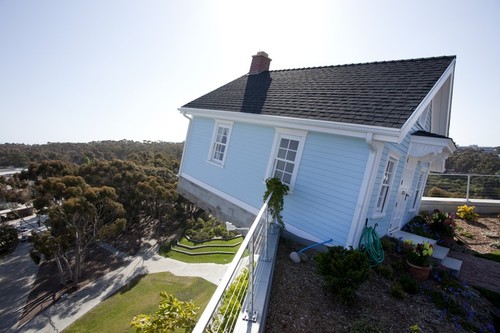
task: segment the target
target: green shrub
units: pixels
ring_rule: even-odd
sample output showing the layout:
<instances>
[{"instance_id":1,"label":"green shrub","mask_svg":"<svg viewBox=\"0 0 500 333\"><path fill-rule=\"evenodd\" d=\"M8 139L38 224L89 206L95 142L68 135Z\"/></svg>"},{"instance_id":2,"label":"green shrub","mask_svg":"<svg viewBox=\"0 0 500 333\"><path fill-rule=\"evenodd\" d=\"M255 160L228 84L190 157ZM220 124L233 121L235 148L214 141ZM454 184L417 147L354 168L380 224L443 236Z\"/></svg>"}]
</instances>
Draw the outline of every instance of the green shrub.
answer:
<instances>
[{"instance_id":1,"label":"green shrub","mask_svg":"<svg viewBox=\"0 0 500 333\"><path fill-rule=\"evenodd\" d=\"M0 252L4 252L8 250L11 246L13 244L18 241L17 240L17 231L13 226L7 225L0 225Z\"/></svg>"},{"instance_id":2,"label":"green shrub","mask_svg":"<svg viewBox=\"0 0 500 333\"><path fill-rule=\"evenodd\" d=\"M185 233L190 239L192 241L197 242L201 242L206 241L212 239L216 237L230 238L235 236L239 234L233 231L228 232L226 229L224 224L219 220L213 217L208 216L204 216L196 219L191 219L187 221L187 229Z\"/></svg>"},{"instance_id":3,"label":"green shrub","mask_svg":"<svg viewBox=\"0 0 500 333\"><path fill-rule=\"evenodd\" d=\"M415 294L419 292L419 287L418 282L412 277L407 275L403 275L399 278L399 282L402 287L404 291L410 294Z\"/></svg>"},{"instance_id":4,"label":"green shrub","mask_svg":"<svg viewBox=\"0 0 500 333\"><path fill-rule=\"evenodd\" d=\"M413 325L409 327L408 331L411 333L420 333L422 332L419 326L417 325Z\"/></svg>"},{"instance_id":5,"label":"green shrub","mask_svg":"<svg viewBox=\"0 0 500 333\"><path fill-rule=\"evenodd\" d=\"M462 206L458 206L457 209L457 215L458 217L467 221L475 221L478 219L479 215L474 211L475 207L476 206L470 206L464 205Z\"/></svg>"},{"instance_id":6,"label":"green shrub","mask_svg":"<svg viewBox=\"0 0 500 333\"><path fill-rule=\"evenodd\" d=\"M386 279L391 280L393 279L394 271L393 267L389 265L385 264L381 264L375 268L375 271Z\"/></svg>"},{"instance_id":7,"label":"green shrub","mask_svg":"<svg viewBox=\"0 0 500 333\"><path fill-rule=\"evenodd\" d=\"M394 285L390 288L390 295L394 297L399 299L403 299L404 297L404 292L400 284L398 283Z\"/></svg>"},{"instance_id":8,"label":"green shrub","mask_svg":"<svg viewBox=\"0 0 500 333\"><path fill-rule=\"evenodd\" d=\"M332 247L326 252L318 254L316 257L318 272L324 276L327 286L333 293L338 295L341 302L345 304L352 302L355 298L355 293L361 284L369 278L370 267L368 258L364 253L358 250L342 248L341 246Z\"/></svg>"},{"instance_id":9,"label":"green shrub","mask_svg":"<svg viewBox=\"0 0 500 333\"><path fill-rule=\"evenodd\" d=\"M236 323L236 321L241 311L243 302L248 288L249 278L249 270L245 268L240 275L238 275L234 281L225 292L222 299L222 305L214 325L217 332L232 332Z\"/></svg>"},{"instance_id":10,"label":"green shrub","mask_svg":"<svg viewBox=\"0 0 500 333\"><path fill-rule=\"evenodd\" d=\"M361 320L353 323L353 324L349 330L349 333L381 333L381 331L374 324L366 322L367 321Z\"/></svg>"}]
</instances>

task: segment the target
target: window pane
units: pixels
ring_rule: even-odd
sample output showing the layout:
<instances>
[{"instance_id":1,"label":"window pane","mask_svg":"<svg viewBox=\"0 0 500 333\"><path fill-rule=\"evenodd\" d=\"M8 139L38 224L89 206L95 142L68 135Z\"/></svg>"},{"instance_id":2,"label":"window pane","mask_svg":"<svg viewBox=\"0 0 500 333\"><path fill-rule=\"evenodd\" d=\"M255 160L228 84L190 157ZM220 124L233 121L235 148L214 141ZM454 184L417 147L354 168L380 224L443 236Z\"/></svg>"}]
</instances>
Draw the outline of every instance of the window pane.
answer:
<instances>
[{"instance_id":1,"label":"window pane","mask_svg":"<svg viewBox=\"0 0 500 333\"><path fill-rule=\"evenodd\" d=\"M293 163L286 163L285 171L288 173L291 173L289 174L293 173L294 165Z\"/></svg>"},{"instance_id":2,"label":"window pane","mask_svg":"<svg viewBox=\"0 0 500 333\"><path fill-rule=\"evenodd\" d=\"M280 148L288 148L289 142L291 140L285 139L281 139L280 146Z\"/></svg>"},{"instance_id":3,"label":"window pane","mask_svg":"<svg viewBox=\"0 0 500 333\"><path fill-rule=\"evenodd\" d=\"M289 185L290 183L291 185L291 174L285 173L284 175L283 173L283 178L282 180L284 183Z\"/></svg>"},{"instance_id":4,"label":"window pane","mask_svg":"<svg viewBox=\"0 0 500 333\"><path fill-rule=\"evenodd\" d=\"M291 161L295 161L296 153L295 151L288 151L286 158L287 160Z\"/></svg>"},{"instance_id":5,"label":"window pane","mask_svg":"<svg viewBox=\"0 0 500 333\"><path fill-rule=\"evenodd\" d=\"M298 149L299 141L295 140L290 140L289 149L297 151Z\"/></svg>"},{"instance_id":6,"label":"window pane","mask_svg":"<svg viewBox=\"0 0 500 333\"><path fill-rule=\"evenodd\" d=\"M285 162L278 160L277 159L276 169L279 170L284 170L285 168Z\"/></svg>"},{"instance_id":7,"label":"window pane","mask_svg":"<svg viewBox=\"0 0 500 333\"><path fill-rule=\"evenodd\" d=\"M282 148L281 147L278 151L278 156L276 157L283 159L285 159L286 155L286 150Z\"/></svg>"},{"instance_id":8,"label":"window pane","mask_svg":"<svg viewBox=\"0 0 500 333\"><path fill-rule=\"evenodd\" d=\"M274 176L275 178L279 178L281 180L283 176L283 172L282 172L278 170L276 170Z\"/></svg>"}]
</instances>

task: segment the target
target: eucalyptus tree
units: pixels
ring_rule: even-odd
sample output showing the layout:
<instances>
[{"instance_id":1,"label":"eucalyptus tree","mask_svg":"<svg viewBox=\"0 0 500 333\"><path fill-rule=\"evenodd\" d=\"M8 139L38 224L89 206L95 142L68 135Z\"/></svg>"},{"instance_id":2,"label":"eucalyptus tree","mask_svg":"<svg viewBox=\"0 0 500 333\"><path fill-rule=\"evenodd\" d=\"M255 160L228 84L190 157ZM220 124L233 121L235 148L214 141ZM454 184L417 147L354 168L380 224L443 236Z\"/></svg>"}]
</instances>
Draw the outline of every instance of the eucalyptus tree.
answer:
<instances>
[{"instance_id":1,"label":"eucalyptus tree","mask_svg":"<svg viewBox=\"0 0 500 333\"><path fill-rule=\"evenodd\" d=\"M38 194L34 202L35 208L39 209L46 208L49 218L45 223L48 231L35 238L34 244L36 250L45 255L46 258L54 258L57 263L62 283L66 283L66 276L70 276L76 287L82 274L82 264L85 259L90 246L96 242L106 231L115 227L119 228L124 226L125 211L122 204L118 202L116 192L113 188L105 186L99 187L89 186L81 176L65 176L60 178L50 177L42 181L38 187Z\"/></svg>"}]
</instances>

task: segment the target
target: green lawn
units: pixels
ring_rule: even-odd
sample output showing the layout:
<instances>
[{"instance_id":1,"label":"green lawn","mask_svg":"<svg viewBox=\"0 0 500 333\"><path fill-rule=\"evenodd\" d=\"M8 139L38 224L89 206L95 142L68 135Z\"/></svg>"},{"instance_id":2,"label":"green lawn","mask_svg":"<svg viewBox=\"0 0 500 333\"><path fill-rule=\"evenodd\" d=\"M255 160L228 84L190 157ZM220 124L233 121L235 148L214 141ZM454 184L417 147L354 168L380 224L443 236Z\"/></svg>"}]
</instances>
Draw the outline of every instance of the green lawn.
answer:
<instances>
[{"instance_id":1,"label":"green lawn","mask_svg":"<svg viewBox=\"0 0 500 333\"><path fill-rule=\"evenodd\" d=\"M210 263L225 264L230 263L233 259L234 255L238 251L240 244L233 247L216 246L219 245L232 245L243 242L243 238L239 237L234 239L226 240L214 240L202 243L196 243L188 241L184 236L179 242L179 243L190 246L205 245L210 247L190 250L188 249L179 247L180 250L194 253L215 251L230 252L234 252L234 254L218 254L194 255L190 255L160 248L160 255L169 258L189 263Z\"/></svg>"},{"instance_id":2,"label":"green lawn","mask_svg":"<svg viewBox=\"0 0 500 333\"><path fill-rule=\"evenodd\" d=\"M172 294L181 301L188 301L192 300L194 304L200 307L199 314L200 315L217 287L215 285L201 278L181 277L176 276L168 272L163 273L149 274L136 279L130 286L121 289L111 297L107 299L63 331L64 333L81 332L98 332L103 333L110 332L135 332L130 326L132 317L141 313L150 313L156 310L161 299L159 293L162 291Z\"/></svg>"}]
</instances>

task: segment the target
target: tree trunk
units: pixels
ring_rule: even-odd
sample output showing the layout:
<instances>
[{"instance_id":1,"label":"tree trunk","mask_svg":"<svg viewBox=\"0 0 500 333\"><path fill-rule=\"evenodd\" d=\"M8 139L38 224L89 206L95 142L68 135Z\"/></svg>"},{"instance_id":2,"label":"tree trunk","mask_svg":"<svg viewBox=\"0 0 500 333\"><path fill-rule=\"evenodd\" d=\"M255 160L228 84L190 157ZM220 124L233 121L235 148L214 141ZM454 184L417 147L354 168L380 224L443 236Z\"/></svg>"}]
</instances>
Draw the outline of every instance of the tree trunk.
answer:
<instances>
[{"instance_id":1,"label":"tree trunk","mask_svg":"<svg viewBox=\"0 0 500 333\"><path fill-rule=\"evenodd\" d=\"M79 282L79 278L81 275L81 244L80 235L78 231L76 231L75 234L76 237L75 242L75 265L73 275L73 284L76 288L77 287Z\"/></svg>"},{"instance_id":2,"label":"tree trunk","mask_svg":"<svg viewBox=\"0 0 500 333\"><path fill-rule=\"evenodd\" d=\"M65 273L62 267L59 256L56 256L55 259L57 266L60 279L61 283L61 284L65 286L67 282L66 280Z\"/></svg>"}]
</instances>

